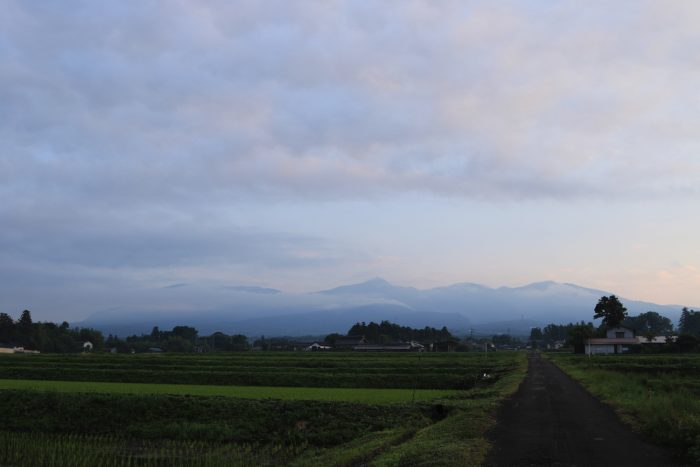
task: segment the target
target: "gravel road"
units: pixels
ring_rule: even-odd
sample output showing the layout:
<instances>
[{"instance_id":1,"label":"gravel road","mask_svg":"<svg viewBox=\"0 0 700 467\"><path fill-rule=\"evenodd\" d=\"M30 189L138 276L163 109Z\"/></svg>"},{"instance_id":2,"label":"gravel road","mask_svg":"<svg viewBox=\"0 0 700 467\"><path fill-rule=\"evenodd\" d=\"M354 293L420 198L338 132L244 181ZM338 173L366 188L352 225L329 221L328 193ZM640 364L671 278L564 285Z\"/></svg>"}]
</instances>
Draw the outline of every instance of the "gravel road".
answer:
<instances>
[{"instance_id":1,"label":"gravel road","mask_svg":"<svg viewBox=\"0 0 700 467\"><path fill-rule=\"evenodd\" d=\"M528 374L516 394L499 410L497 427L489 434L493 447L485 462L485 466L633 466L637 467L678 465L667 452L644 441L621 423L612 409L601 403L552 363L532 351L528 357Z\"/></svg>"}]
</instances>

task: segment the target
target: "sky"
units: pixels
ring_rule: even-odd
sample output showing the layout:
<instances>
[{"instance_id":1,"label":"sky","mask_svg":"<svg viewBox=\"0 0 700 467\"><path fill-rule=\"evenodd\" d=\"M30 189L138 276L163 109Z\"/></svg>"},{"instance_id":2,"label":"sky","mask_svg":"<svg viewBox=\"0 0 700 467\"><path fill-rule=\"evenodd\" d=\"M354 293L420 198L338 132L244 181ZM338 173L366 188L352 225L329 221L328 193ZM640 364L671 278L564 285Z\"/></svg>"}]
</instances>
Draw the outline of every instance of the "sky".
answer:
<instances>
[{"instance_id":1,"label":"sky","mask_svg":"<svg viewBox=\"0 0 700 467\"><path fill-rule=\"evenodd\" d=\"M543 280L567 282L662 304L700 305L700 28L700 3L693 1L435 1L431 0L371 1L22 1L4 0L0 17L0 310L16 317L27 307L41 320L74 320L136 302L152 308L184 306L152 293L176 285L192 292L186 306L203 309L226 301L225 287L255 285L302 293L380 277L401 285L425 288L469 281L491 286L515 286Z\"/></svg>"}]
</instances>

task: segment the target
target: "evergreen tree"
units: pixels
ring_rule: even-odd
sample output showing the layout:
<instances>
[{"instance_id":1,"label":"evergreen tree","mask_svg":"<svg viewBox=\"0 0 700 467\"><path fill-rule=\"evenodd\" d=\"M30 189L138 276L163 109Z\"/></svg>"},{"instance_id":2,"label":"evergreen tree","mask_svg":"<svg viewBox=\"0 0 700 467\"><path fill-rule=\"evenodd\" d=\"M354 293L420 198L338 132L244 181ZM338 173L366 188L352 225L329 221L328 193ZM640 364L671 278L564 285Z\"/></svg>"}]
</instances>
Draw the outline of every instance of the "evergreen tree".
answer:
<instances>
[{"instance_id":1,"label":"evergreen tree","mask_svg":"<svg viewBox=\"0 0 700 467\"><path fill-rule=\"evenodd\" d=\"M22 313L20 318L17 323L16 328L17 333L21 344L26 347L31 347L34 345L33 326L33 322L31 316L31 312L28 310L24 310Z\"/></svg>"},{"instance_id":2,"label":"evergreen tree","mask_svg":"<svg viewBox=\"0 0 700 467\"><path fill-rule=\"evenodd\" d=\"M9 344L13 342L15 338L15 325L13 320L11 316L5 313L0 313L0 343Z\"/></svg>"},{"instance_id":3,"label":"evergreen tree","mask_svg":"<svg viewBox=\"0 0 700 467\"><path fill-rule=\"evenodd\" d=\"M679 323L679 329L680 333L685 334L691 334L695 335L700 336L700 311L689 310L687 307L684 307L682 311Z\"/></svg>"}]
</instances>

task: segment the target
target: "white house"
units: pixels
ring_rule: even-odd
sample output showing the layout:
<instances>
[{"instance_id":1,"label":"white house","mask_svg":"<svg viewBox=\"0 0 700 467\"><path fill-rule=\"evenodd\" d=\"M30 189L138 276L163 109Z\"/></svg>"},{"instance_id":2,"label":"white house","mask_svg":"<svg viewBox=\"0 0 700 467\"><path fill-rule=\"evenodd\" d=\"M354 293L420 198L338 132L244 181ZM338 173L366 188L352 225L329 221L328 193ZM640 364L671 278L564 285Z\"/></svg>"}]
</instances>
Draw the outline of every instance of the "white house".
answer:
<instances>
[{"instance_id":1,"label":"white house","mask_svg":"<svg viewBox=\"0 0 700 467\"><path fill-rule=\"evenodd\" d=\"M590 355L595 354L618 354L628 352L630 346L639 344L639 340L635 336L634 330L622 326L618 326L607 330L605 338L591 338L586 340L586 354Z\"/></svg>"}]
</instances>

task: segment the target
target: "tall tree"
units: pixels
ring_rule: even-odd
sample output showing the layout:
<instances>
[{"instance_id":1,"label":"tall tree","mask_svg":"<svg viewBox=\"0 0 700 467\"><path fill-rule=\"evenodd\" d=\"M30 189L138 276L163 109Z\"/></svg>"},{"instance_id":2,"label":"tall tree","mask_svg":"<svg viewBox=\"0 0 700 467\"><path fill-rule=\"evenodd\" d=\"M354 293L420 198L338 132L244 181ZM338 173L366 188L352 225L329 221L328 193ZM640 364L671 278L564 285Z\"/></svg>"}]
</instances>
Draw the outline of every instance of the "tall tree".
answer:
<instances>
[{"instance_id":1,"label":"tall tree","mask_svg":"<svg viewBox=\"0 0 700 467\"><path fill-rule=\"evenodd\" d=\"M679 329L680 333L689 334L700 335L700 311L690 310L685 306L682 311L679 323Z\"/></svg>"},{"instance_id":2,"label":"tall tree","mask_svg":"<svg viewBox=\"0 0 700 467\"><path fill-rule=\"evenodd\" d=\"M621 324L623 320L627 317L627 310L615 295L611 295L610 297L603 296L598 302L594 309L595 312L594 319L602 318L602 324L608 327L615 327Z\"/></svg>"},{"instance_id":3,"label":"tall tree","mask_svg":"<svg viewBox=\"0 0 700 467\"><path fill-rule=\"evenodd\" d=\"M30 347L34 345L33 332L33 322L31 316L31 312L28 310L24 310L22 313L20 318L17 323L16 328L18 334L21 341L22 345Z\"/></svg>"},{"instance_id":4,"label":"tall tree","mask_svg":"<svg viewBox=\"0 0 700 467\"><path fill-rule=\"evenodd\" d=\"M13 320L10 315L4 313L0 313L0 343L9 344L13 341L15 336L15 325Z\"/></svg>"},{"instance_id":5,"label":"tall tree","mask_svg":"<svg viewBox=\"0 0 700 467\"><path fill-rule=\"evenodd\" d=\"M536 340L540 340L543 338L543 334L541 328L537 327L532 327L534 328L531 328L530 338L529 338L531 341Z\"/></svg>"}]
</instances>

